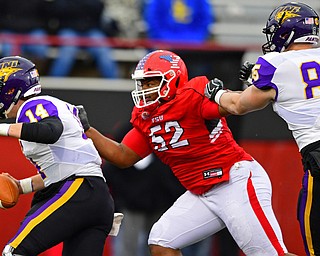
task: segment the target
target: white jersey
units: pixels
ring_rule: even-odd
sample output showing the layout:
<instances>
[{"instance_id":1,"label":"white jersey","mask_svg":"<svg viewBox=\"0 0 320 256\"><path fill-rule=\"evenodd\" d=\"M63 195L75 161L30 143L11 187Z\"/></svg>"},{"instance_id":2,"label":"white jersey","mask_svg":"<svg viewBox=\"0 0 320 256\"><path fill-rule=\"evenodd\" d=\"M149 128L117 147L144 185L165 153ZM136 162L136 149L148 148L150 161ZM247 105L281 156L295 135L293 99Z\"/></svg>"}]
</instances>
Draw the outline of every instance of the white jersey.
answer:
<instances>
[{"instance_id":1,"label":"white jersey","mask_svg":"<svg viewBox=\"0 0 320 256\"><path fill-rule=\"evenodd\" d=\"M311 49L278 53L270 53L260 57L257 62L255 68L258 71L253 73L253 83L258 89L274 88L277 92L275 101L273 104L274 111L287 122L288 126L292 133L300 150L307 145L313 142L320 140L320 48Z\"/></svg>"},{"instance_id":2,"label":"white jersey","mask_svg":"<svg viewBox=\"0 0 320 256\"><path fill-rule=\"evenodd\" d=\"M81 123L78 117L78 112L75 106L51 96L38 96L30 99L23 103L18 112L16 123L30 123L39 121L44 118L50 116L56 116L62 121L63 127L63 131L57 142L52 144L46 144L31 142L20 140L24 155L35 165L42 177L46 186L56 182L60 181L73 175L80 176L98 176L103 178L101 167L101 159L91 140L85 136Z\"/></svg>"}]
</instances>

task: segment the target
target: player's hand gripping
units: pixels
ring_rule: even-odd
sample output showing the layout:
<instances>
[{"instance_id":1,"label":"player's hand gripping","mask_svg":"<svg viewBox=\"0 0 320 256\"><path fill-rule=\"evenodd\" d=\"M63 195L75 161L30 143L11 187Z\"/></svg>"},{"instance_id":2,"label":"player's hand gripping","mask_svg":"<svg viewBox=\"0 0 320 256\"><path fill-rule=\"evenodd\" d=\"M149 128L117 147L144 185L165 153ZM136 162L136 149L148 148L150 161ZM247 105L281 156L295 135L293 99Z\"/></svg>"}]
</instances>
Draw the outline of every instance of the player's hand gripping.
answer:
<instances>
[{"instance_id":1,"label":"player's hand gripping","mask_svg":"<svg viewBox=\"0 0 320 256\"><path fill-rule=\"evenodd\" d=\"M219 104L219 100L221 96L226 90L223 89L224 85L222 81L217 78L213 78L215 79L211 80L206 84L204 93L207 98L209 98L210 101L214 101Z\"/></svg>"},{"instance_id":2,"label":"player's hand gripping","mask_svg":"<svg viewBox=\"0 0 320 256\"><path fill-rule=\"evenodd\" d=\"M22 194L23 194L23 193L20 182L18 181L20 180L18 180L12 176L8 173L6 173L2 172L2 175L4 175L8 177L14 181L14 183L16 183L19 189L19 193Z\"/></svg>"},{"instance_id":3,"label":"player's hand gripping","mask_svg":"<svg viewBox=\"0 0 320 256\"><path fill-rule=\"evenodd\" d=\"M77 105L79 106L76 106L78 110L78 115L81 123L83 127L85 133L90 127L90 126L86 111L82 105Z\"/></svg>"},{"instance_id":4,"label":"player's hand gripping","mask_svg":"<svg viewBox=\"0 0 320 256\"><path fill-rule=\"evenodd\" d=\"M248 62L250 61L245 61L240 69L239 75L239 79L244 83L247 85L251 85L251 82L247 80L249 79L251 75L252 69L253 68L255 64Z\"/></svg>"}]
</instances>

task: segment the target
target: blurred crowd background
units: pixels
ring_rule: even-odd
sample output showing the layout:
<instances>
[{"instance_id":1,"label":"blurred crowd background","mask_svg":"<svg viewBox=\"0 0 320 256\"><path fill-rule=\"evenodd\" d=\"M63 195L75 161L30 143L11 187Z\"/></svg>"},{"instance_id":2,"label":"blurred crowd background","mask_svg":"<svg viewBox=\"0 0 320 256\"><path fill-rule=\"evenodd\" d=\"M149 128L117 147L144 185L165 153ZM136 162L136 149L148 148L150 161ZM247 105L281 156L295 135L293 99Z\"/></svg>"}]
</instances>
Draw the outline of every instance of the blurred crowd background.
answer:
<instances>
[{"instance_id":1,"label":"blurred crowd background","mask_svg":"<svg viewBox=\"0 0 320 256\"><path fill-rule=\"evenodd\" d=\"M81 76L115 78L129 78L136 62L149 50L160 47L178 51L188 50L215 51L228 47L232 50L244 49L246 55L253 59L260 51L260 45L266 40L261 32L272 9L285 1L277 1L267 0L258 2L253 0L164 0L160 1L150 0L36 0L25 1L21 0L10 1L0 0L2 11L0 19L0 55L22 55L36 62L42 75L55 76ZM189 68L192 75L213 73L213 68L203 64L199 67L193 66ZM309 0L305 2L320 11L320 2L316 0Z\"/></svg>"}]
</instances>

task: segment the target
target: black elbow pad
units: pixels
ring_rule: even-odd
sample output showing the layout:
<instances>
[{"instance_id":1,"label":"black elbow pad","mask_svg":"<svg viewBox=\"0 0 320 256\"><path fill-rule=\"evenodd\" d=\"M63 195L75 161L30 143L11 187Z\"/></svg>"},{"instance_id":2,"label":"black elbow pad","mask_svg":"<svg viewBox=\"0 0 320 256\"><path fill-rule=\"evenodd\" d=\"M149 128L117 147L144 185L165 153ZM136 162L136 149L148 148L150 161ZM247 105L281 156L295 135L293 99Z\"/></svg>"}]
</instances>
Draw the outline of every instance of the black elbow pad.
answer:
<instances>
[{"instance_id":1,"label":"black elbow pad","mask_svg":"<svg viewBox=\"0 0 320 256\"><path fill-rule=\"evenodd\" d=\"M63 131L63 125L61 121L58 117L47 117L38 122L32 123L23 123L22 128L21 135L20 139L28 141L33 142L48 144L52 144L56 142L60 137Z\"/></svg>"}]
</instances>

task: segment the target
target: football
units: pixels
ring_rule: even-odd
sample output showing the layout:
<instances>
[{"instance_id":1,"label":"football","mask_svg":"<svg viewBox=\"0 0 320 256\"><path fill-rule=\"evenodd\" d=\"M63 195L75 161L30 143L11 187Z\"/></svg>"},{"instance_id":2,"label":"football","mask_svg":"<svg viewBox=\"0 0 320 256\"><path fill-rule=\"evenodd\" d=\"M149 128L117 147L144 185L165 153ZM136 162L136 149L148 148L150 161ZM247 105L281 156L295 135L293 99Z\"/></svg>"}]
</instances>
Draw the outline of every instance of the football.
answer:
<instances>
[{"instance_id":1,"label":"football","mask_svg":"<svg viewBox=\"0 0 320 256\"><path fill-rule=\"evenodd\" d=\"M0 208L2 208L7 209L12 207L15 206L18 201L19 195L19 189L16 183L10 178L5 175L1 174L0 175Z\"/></svg>"}]
</instances>

